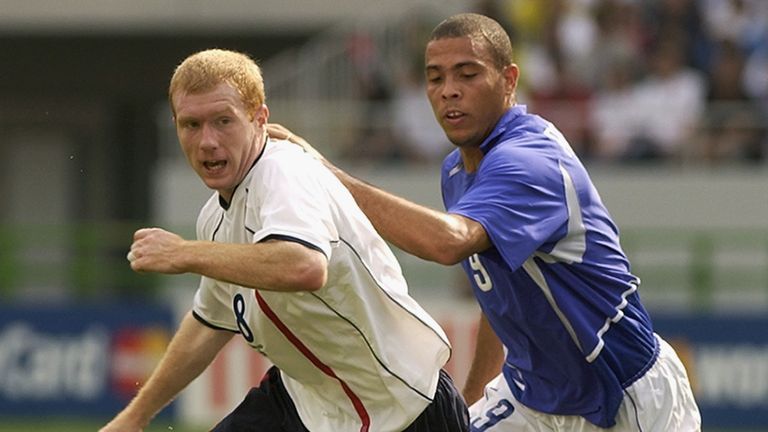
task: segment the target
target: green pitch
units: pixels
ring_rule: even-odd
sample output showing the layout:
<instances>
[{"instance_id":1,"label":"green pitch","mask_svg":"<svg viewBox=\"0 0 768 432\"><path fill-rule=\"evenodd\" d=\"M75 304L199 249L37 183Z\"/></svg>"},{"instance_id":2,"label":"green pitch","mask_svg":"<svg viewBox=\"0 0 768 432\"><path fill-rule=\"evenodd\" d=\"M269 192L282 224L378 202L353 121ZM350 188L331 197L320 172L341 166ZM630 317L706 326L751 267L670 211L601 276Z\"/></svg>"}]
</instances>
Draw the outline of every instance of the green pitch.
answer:
<instances>
[{"instance_id":1,"label":"green pitch","mask_svg":"<svg viewBox=\"0 0 768 432\"><path fill-rule=\"evenodd\" d=\"M0 432L96 432L105 423L92 420L77 421L69 419L63 420L48 419L42 420L8 420L0 417ZM144 429L144 432L205 432L205 429L178 425L168 421L158 420L153 425L148 428Z\"/></svg>"}]
</instances>

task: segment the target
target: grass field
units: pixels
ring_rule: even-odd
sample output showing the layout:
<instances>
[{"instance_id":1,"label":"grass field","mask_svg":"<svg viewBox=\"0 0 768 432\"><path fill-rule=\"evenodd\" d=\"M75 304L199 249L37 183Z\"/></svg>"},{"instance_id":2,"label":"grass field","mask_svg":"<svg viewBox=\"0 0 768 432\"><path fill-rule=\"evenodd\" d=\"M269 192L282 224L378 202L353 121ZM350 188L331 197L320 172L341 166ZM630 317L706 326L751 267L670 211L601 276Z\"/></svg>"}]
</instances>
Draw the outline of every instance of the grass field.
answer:
<instances>
[{"instance_id":1,"label":"grass field","mask_svg":"<svg viewBox=\"0 0 768 432\"><path fill-rule=\"evenodd\" d=\"M85 421L78 421L69 419L59 420L52 419L38 420L16 419L8 420L0 417L0 432L96 432L105 423L93 420ZM173 422L158 420L150 427L144 430L144 432L205 432L205 428L193 428L188 426L172 424Z\"/></svg>"}]
</instances>

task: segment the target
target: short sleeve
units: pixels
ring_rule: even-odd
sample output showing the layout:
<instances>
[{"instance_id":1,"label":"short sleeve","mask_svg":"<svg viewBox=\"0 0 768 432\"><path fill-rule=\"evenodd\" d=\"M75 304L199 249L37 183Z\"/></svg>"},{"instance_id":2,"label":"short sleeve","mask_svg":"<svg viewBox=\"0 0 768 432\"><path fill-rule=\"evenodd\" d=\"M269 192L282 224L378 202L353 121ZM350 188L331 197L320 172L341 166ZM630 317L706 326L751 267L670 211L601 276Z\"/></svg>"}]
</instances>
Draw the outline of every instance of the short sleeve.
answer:
<instances>
[{"instance_id":1,"label":"short sleeve","mask_svg":"<svg viewBox=\"0 0 768 432\"><path fill-rule=\"evenodd\" d=\"M200 284L194 298L193 307L193 311L199 320L201 320L210 327L234 331L238 330L231 304L231 297L228 290L221 288L215 280L207 277L201 277Z\"/></svg>"},{"instance_id":2,"label":"short sleeve","mask_svg":"<svg viewBox=\"0 0 768 432\"><path fill-rule=\"evenodd\" d=\"M249 208L247 217L257 217L259 221L254 223L246 222L247 225L258 226L253 235L253 241L257 242L269 237L289 237L323 252L329 258L331 254L331 243L339 237L332 216L332 203L328 192L323 183L324 175L332 174L319 172L320 164L312 164L313 160L300 160L297 164L295 159L290 159L292 163L275 159L263 161L260 174L252 183L249 192L249 202L258 203L258 208Z\"/></svg>"},{"instance_id":3,"label":"short sleeve","mask_svg":"<svg viewBox=\"0 0 768 432\"><path fill-rule=\"evenodd\" d=\"M544 156L510 148L498 148L485 157L474 181L463 196L447 210L452 213L459 214L479 222L485 229L492 243L513 271L518 268L539 248L567 224L568 217L562 177L556 161L550 161Z\"/></svg>"}]
</instances>

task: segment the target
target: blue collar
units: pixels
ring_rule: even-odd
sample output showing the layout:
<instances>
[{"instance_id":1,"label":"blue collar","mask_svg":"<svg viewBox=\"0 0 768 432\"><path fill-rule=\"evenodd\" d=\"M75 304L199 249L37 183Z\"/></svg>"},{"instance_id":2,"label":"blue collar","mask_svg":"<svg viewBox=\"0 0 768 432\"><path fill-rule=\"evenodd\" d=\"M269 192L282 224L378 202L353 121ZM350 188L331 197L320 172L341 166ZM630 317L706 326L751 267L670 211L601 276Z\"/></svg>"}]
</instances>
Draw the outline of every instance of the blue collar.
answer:
<instances>
[{"instance_id":1,"label":"blue collar","mask_svg":"<svg viewBox=\"0 0 768 432\"><path fill-rule=\"evenodd\" d=\"M487 138L481 143L480 148L483 152L484 155L500 141L500 138L508 129L511 122L518 117L527 114L527 105L514 105L507 110L499 120Z\"/></svg>"}]
</instances>

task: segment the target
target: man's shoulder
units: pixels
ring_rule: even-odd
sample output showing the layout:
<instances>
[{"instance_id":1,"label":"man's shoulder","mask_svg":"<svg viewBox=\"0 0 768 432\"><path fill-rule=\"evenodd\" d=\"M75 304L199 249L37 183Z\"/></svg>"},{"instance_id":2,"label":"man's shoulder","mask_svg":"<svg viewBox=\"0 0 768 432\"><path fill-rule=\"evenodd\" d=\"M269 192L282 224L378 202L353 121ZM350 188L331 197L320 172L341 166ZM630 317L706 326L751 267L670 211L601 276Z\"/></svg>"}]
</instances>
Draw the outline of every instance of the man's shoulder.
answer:
<instances>
[{"instance_id":1,"label":"man's shoulder","mask_svg":"<svg viewBox=\"0 0 768 432\"><path fill-rule=\"evenodd\" d=\"M489 150L487 156L499 158L512 157L521 164L540 163L550 159L553 154L557 154L562 148L561 142L565 140L558 128L551 122L535 114L526 113L513 118L504 127L500 134L498 144Z\"/></svg>"},{"instance_id":2,"label":"man's shoulder","mask_svg":"<svg viewBox=\"0 0 768 432\"><path fill-rule=\"evenodd\" d=\"M269 140L262 156L260 160L279 161L287 159L290 160L297 160L312 159L300 146L286 141L278 140Z\"/></svg>"},{"instance_id":3,"label":"man's shoulder","mask_svg":"<svg viewBox=\"0 0 768 432\"><path fill-rule=\"evenodd\" d=\"M278 173L289 176L297 174L304 177L315 169L319 162L302 150L299 146L283 141L275 141L273 140L268 142L267 147L255 165L254 174L249 181L254 182L258 182L259 177L280 175Z\"/></svg>"},{"instance_id":4,"label":"man's shoulder","mask_svg":"<svg viewBox=\"0 0 768 432\"><path fill-rule=\"evenodd\" d=\"M547 164L551 155L548 150L551 145L544 136L538 133L532 134L521 133L521 134L503 136L498 144L489 150L483 158L483 164L488 168L494 167L500 164L509 167L519 167L527 171L535 169Z\"/></svg>"}]
</instances>

